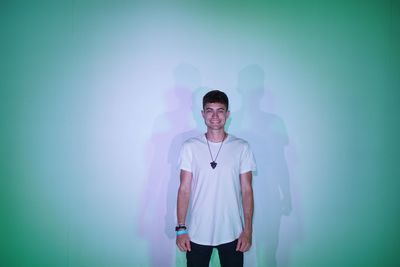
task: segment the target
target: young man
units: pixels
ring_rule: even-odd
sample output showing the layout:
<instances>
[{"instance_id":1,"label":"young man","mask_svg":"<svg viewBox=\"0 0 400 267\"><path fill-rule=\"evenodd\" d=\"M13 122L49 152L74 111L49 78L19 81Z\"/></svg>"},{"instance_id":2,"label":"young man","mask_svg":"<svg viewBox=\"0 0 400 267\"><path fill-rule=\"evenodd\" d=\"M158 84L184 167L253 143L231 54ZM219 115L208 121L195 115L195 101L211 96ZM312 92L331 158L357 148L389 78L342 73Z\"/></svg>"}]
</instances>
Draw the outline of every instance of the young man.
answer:
<instances>
[{"instance_id":1,"label":"young man","mask_svg":"<svg viewBox=\"0 0 400 267\"><path fill-rule=\"evenodd\" d=\"M186 253L187 267L208 267L213 247L218 249L221 266L228 267L243 266L243 253L251 247L253 205L252 172L256 168L253 154L247 142L225 132L224 126L229 115L229 101L225 93L215 90L207 93L203 98L203 107L202 114L207 130L205 134L188 140L184 143L180 154L179 165L181 169L177 203L177 223L176 232L177 236L176 241L178 248ZM191 213L189 225L185 225L187 212Z\"/></svg>"}]
</instances>

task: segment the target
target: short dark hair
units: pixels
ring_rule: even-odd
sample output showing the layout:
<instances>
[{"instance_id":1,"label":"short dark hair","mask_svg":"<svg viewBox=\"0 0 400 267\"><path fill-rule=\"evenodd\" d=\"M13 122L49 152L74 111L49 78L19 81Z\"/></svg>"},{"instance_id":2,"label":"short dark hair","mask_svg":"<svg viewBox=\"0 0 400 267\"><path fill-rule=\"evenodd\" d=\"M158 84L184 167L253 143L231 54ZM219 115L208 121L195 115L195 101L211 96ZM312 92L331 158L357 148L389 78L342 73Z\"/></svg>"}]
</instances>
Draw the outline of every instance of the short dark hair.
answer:
<instances>
[{"instance_id":1,"label":"short dark hair","mask_svg":"<svg viewBox=\"0 0 400 267\"><path fill-rule=\"evenodd\" d=\"M220 103L225 105L227 111L229 107L229 101L227 96L224 92L217 90L212 90L205 94L203 98L203 110L205 106L205 105L209 103Z\"/></svg>"}]
</instances>

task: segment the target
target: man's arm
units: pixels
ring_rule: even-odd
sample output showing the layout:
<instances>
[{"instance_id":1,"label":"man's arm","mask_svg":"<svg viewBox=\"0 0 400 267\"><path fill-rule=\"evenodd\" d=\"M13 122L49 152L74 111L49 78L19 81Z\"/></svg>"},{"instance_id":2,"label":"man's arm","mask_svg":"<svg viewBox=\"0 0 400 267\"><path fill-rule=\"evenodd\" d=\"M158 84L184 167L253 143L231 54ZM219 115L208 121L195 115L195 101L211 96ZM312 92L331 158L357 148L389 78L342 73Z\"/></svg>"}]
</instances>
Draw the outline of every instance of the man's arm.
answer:
<instances>
[{"instance_id":1,"label":"man's arm","mask_svg":"<svg viewBox=\"0 0 400 267\"><path fill-rule=\"evenodd\" d=\"M177 205L177 216L178 224L185 224L185 221L189 203L191 186L192 177L192 173L181 169L180 176L180 185L178 190ZM188 234L182 234L177 236L176 241L178 248L182 251L191 251L190 244L190 240Z\"/></svg>"},{"instance_id":2,"label":"man's arm","mask_svg":"<svg viewBox=\"0 0 400 267\"><path fill-rule=\"evenodd\" d=\"M236 249L238 251L244 252L248 250L251 246L252 240L252 221L254 206L253 196L252 181L252 172L250 171L240 175L241 188L242 194L243 207L244 217L244 227L243 231L240 236L238 242Z\"/></svg>"}]
</instances>

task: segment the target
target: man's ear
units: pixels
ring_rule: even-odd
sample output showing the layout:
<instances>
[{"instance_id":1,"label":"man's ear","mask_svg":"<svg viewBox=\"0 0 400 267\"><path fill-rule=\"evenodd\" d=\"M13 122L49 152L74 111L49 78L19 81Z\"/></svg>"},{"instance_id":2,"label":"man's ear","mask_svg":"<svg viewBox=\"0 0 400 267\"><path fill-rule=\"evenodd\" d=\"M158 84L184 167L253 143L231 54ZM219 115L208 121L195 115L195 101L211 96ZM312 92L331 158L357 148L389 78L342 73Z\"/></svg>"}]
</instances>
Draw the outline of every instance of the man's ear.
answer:
<instances>
[{"instance_id":1,"label":"man's ear","mask_svg":"<svg viewBox=\"0 0 400 267\"><path fill-rule=\"evenodd\" d=\"M230 113L229 109L226 113L226 114L227 119L230 115Z\"/></svg>"}]
</instances>

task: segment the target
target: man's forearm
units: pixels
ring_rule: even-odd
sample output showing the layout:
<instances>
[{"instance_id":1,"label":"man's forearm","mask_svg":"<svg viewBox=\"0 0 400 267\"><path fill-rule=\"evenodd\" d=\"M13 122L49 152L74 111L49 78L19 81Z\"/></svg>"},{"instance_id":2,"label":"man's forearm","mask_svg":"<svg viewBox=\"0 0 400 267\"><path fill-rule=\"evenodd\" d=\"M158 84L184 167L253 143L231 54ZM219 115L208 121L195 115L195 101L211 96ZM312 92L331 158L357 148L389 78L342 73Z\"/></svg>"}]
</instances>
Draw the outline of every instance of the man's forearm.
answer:
<instances>
[{"instance_id":1,"label":"man's forearm","mask_svg":"<svg viewBox=\"0 0 400 267\"><path fill-rule=\"evenodd\" d=\"M252 233L252 222L254 206L253 193L253 191L251 187L249 188L248 188L243 192L242 193L243 204L244 218L244 232Z\"/></svg>"},{"instance_id":2,"label":"man's forearm","mask_svg":"<svg viewBox=\"0 0 400 267\"><path fill-rule=\"evenodd\" d=\"M190 192L181 188L180 187L178 191L177 206L177 220L178 224L185 224L186 216L188 208L190 195Z\"/></svg>"}]
</instances>

